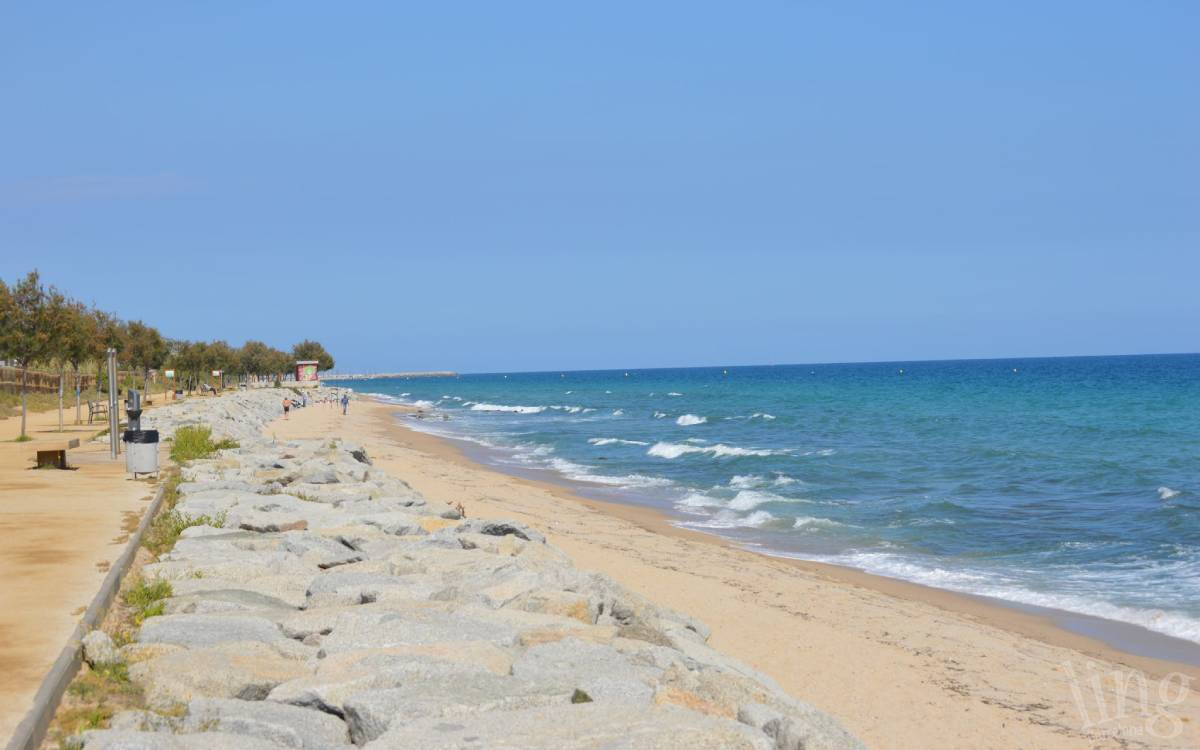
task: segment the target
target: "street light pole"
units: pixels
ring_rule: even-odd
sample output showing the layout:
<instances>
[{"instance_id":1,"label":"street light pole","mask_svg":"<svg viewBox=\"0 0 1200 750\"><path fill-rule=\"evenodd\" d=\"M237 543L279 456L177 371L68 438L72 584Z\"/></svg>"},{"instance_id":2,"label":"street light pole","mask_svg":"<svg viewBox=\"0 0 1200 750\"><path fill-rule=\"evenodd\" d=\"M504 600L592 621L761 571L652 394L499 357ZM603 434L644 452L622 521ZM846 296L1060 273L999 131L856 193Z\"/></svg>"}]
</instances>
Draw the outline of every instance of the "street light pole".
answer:
<instances>
[{"instance_id":1,"label":"street light pole","mask_svg":"<svg viewBox=\"0 0 1200 750\"><path fill-rule=\"evenodd\" d=\"M110 445L110 454L112 459L117 460L119 453L119 437L117 433L119 428L118 402L117 395L117 373L116 350L112 348L107 348L107 357L108 379L109 383L108 392L108 398L109 406L108 410Z\"/></svg>"}]
</instances>

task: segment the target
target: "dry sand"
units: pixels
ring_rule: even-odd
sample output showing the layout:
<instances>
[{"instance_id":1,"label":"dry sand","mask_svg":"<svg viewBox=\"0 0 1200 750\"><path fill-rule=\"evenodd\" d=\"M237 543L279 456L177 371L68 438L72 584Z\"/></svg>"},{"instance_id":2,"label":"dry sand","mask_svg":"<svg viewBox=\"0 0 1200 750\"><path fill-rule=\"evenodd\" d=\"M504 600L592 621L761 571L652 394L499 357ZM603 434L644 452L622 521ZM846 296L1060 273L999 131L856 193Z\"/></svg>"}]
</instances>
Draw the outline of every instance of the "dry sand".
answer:
<instances>
[{"instance_id":1,"label":"dry sand","mask_svg":"<svg viewBox=\"0 0 1200 750\"><path fill-rule=\"evenodd\" d=\"M402 427L394 417L397 407L357 399L348 418L324 403L293 412L290 421L278 420L269 429L277 438L339 436L365 443L376 462L430 498L464 505L470 516L518 519L542 530L582 568L603 572L656 602L698 617L713 629L711 644L774 677L792 694L832 713L872 748L987 748L1200 747L1200 694L1180 684L1200 678L1195 667L1123 654L1097 641L1063 631L1045 619L966 597L828 566L782 560L738 549L713 537L675 528L661 515L646 509L585 499L555 485L505 475L467 460L453 443ZM1123 707L1118 702L1118 690L1127 696ZM1144 702L1139 685L1148 687Z\"/></svg>"},{"instance_id":2,"label":"dry sand","mask_svg":"<svg viewBox=\"0 0 1200 750\"><path fill-rule=\"evenodd\" d=\"M117 462L110 461L108 445L88 444L88 440L106 427L105 423L73 426L74 406L64 413L64 433L57 432L58 410L30 414L27 431L35 440L16 444L20 423L19 416L0 420L0 664L0 738L7 740L32 705L32 698L101 584L110 564L121 554L129 525L137 522L153 495L154 486L146 481L133 481L125 474L123 457ZM36 449L72 438L79 438L83 446L68 452L68 462L75 470L33 470Z\"/></svg>"}]
</instances>

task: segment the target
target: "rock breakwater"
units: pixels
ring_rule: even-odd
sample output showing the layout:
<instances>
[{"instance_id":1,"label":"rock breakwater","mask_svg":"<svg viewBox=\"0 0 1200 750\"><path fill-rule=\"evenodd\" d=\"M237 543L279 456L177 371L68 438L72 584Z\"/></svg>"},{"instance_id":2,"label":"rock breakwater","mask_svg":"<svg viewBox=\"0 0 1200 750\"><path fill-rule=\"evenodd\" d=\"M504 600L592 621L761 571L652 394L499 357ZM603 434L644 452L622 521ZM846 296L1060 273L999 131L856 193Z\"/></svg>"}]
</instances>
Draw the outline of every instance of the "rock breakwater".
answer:
<instances>
[{"instance_id":1,"label":"rock breakwater","mask_svg":"<svg viewBox=\"0 0 1200 750\"><path fill-rule=\"evenodd\" d=\"M513 521L462 518L459 509L425 499L402 480L377 469L363 445L336 439L277 442L262 437L262 427L278 415L276 393L238 393L156 410L154 425L168 435L179 425L202 423L242 446L183 467L176 512L211 522L185 529L173 549L142 569L145 579L170 581L172 595L116 654L145 695L147 709L114 715L110 728L84 732L76 743L89 749L176 748L726 748L810 750L863 747L832 718L787 695L768 678L710 648L703 624L645 600L603 575L578 570L536 530Z\"/></svg>"}]
</instances>

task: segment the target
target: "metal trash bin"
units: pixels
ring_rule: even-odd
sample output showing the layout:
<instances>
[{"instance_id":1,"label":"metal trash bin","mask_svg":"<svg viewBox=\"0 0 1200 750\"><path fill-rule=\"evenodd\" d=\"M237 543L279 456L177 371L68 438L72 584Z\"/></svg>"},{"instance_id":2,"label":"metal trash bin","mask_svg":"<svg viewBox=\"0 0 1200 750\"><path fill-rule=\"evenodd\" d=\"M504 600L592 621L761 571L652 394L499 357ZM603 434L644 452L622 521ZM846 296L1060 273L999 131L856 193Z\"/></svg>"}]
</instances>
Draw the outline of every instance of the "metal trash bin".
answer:
<instances>
[{"instance_id":1,"label":"metal trash bin","mask_svg":"<svg viewBox=\"0 0 1200 750\"><path fill-rule=\"evenodd\" d=\"M159 473L158 460L159 436L158 430L127 430L123 433L126 455L126 469L136 477L140 474L155 474Z\"/></svg>"}]
</instances>

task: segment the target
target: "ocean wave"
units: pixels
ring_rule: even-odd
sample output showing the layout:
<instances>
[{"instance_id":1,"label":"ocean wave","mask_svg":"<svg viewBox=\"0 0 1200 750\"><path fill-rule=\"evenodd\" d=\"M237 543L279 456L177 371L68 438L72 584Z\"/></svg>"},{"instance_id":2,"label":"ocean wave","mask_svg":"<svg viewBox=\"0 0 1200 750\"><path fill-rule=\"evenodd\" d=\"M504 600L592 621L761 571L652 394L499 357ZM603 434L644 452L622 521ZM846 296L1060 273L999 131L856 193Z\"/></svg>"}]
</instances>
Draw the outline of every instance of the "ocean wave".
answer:
<instances>
[{"instance_id":1,"label":"ocean wave","mask_svg":"<svg viewBox=\"0 0 1200 750\"><path fill-rule=\"evenodd\" d=\"M595 411L595 409L586 407L569 405L556 405L548 407L548 408L573 414L588 413Z\"/></svg>"},{"instance_id":2,"label":"ocean wave","mask_svg":"<svg viewBox=\"0 0 1200 750\"><path fill-rule=\"evenodd\" d=\"M793 529L815 530L821 528L832 528L846 525L830 519L816 517L802 516L795 519L793 525Z\"/></svg>"},{"instance_id":3,"label":"ocean wave","mask_svg":"<svg viewBox=\"0 0 1200 750\"><path fill-rule=\"evenodd\" d=\"M656 410L653 414L653 418L660 419L668 417L668 414Z\"/></svg>"},{"instance_id":4,"label":"ocean wave","mask_svg":"<svg viewBox=\"0 0 1200 750\"><path fill-rule=\"evenodd\" d=\"M740 491L728 502L728 507L735 510L750 510L762 504L773 502L789 502L789 499L772 493L749 489Z\"/></svg>"},{"instance_id":5,"label":"ocean wave","mask_svg":"<svg viewBox=\"0 0 1200 750\"><path fill-rule=\"evenodd\" d=\"M684 414L677 418L676 423L681 426L691 426L705 423L708 421L706 417L699 416L692 414Z\"/></svg>"},{"instance_id":6,"label":"ocean wave","mask_svg":"<svg viewBox=\"0 0 1200 750\"><path fill-rule=\"evenodd\" d=\"M617 409L612 412L612 416L616 417L617 416L621 416L625 415L623 409Z\"/></svg>"},{"instance_id":7,"label":"ocean wave","mask_svg":"<svg viewBox=\"0 0 1200 750\"><path fill-rule=\"evenodd\" d=\"M759 419L767 421L775 420L777 418L775 416L768 413L762 412L756 412L750 416L750 419Z\"/></svg>"},{"instance_id":8,"label":"ocean wave","mask_svg":"<svg viewBox=\"0 0 1200 750\"><path fill-rule=\"evenodd\" d=\"M777 473L771 478L760 475L735 475L728 481L728 486L733 489L752 489L767 486L773 486L780 487L795 484L798 480L781 473Z\"/></svg>"},{"instance_id":9,"label":"ocean wave","mask_svg":"<svg viewBox=\"0 0 1200 750\"><path fill-rule=\"evenodd\" d=\"M694 508L723 507L725 502L719 498L701 493L690 493L675 503L676 507L681 509Z\"/></svg>"},{"instance_id":10,"label":"ocean wave","mask_svg":"<svg viewBox=\"0 0 1200 750\"><path fill-rule=\"evenodd\" d=\"M612 476L593 473L590 467L585 466L560 458L552 458L548 463L549 467L566 477L575 481L629 488L665 487L674 484L668 479L638 474L632 474L620 476Z\"/></svg>"},{"instance_id":11,"label":"ocean wave","mask_svg":"<svg viewBox=\"0 0 1200 750\"><path fill-rule=\"evenodd\" d=\"M593 445L597 446L616 445L631 445L642 446L649 445L648 442L633 440L629 440L617 438L591 438L587 441Z\"/></svg>"},{"instance_id":12,"label":"ocean wave","mask_svg":"<svg viewBox=\"0 0 1200 750\"><path fill-rule=\"evenodd\" d=\"M1162 486L1157 489L1159 499L1164 501L1172 499L1179 496L1181 492L1165 486Z\"/></svg>"},{"instance_id":13,"label":"ocean wave","mask_svg":"<svg viewBox=\"0 0 1200 750\"><path fill-rule=\"evenodd\" d=\"M1200 619L1179 611L1114 604L1079 593L1036 591L1028 588L996 571L979 571L960 568L944 568L922 563L894 553L854 552L835 556L816 556L811 559L857 568L871 573L921 583L925 585L1031 605L1069 611L1137 625L1159 633L1200 643Z\"/></svg>"},{"instance_id":14,"label":"ocean wave","mask_svg":"<svg viewBox=\"0 0 1200 750\"><path fill-rule=\"evenodd\" d=\"M531 406L505 405L482 403L473 403L470 407L471 411L494 412L504 412L526 414L534 414L543 412L546 407L542 406Z\"/></svg>"},{"instance_id":15,"label":"ocean wave","mask_svg":"<svg viewBox=\"0 0 1200 750\"><path fill-rule=\"evenodd\" d=\"M788 452L762 449L750 449L720 444L700 446L680 443L657 442L647 451L647 455L668 459L674 459L687 454L700 453L707 453L717 458L757 456L761 457L786 454Z\"/></svg>"},{"instance_id":16,"label":"ocean wave","mask_svg":"<svg viewBox=\"0 0 1200 750\"><path fill-rule=\"evenodd\" d=\"M723 529L736 528L760 528L777 520L775 516L766 511L755 511L747 515L742 516L732 511L724 510L702 521L692 521L686 522L681 525L698 528Z\"/></svg>"},{"instance_id":17,"label":"ocean wave","mask_svg":"<svg viewBox=\"0 0 1200 750\"><path fill-rule=\"evenodd\" d=\"M677 392L671 391L673 392L669 392L665 395L672 397L680 397L684 395L684 394Z\"/></svg>"},{"instance_id":18,"label":"ocean wave","mask_svg":"<svg viewBox=\"0 0 1200 750\"><path fill-rule=\"evenodd\" d=\"M433 402L426 400L416 400L410 404L418 408L427 409L431 409L435 407L435 405Z\"/></svg>"}]
</instances>

